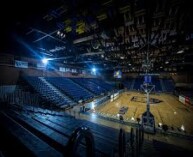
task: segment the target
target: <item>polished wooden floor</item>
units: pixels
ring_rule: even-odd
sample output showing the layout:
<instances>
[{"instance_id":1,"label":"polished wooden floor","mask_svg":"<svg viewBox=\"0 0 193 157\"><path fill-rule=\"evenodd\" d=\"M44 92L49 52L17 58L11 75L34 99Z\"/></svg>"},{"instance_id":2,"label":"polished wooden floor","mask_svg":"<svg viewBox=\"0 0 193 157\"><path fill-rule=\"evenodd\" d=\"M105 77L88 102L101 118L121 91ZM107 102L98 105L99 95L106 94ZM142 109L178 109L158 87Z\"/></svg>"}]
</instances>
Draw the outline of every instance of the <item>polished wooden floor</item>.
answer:
<instances>
[{"instance_id":1,"label":"polished wooden floor","mask_svg":"<svg viewBox=\"0 0 193 157\"><path fill-rule=\"evenodd\" d=\"M169 126L174 128L178 128L180 129L183 125L187 133L193 134L193 108L190 106L186 106L179 102L177 97L174 96L169 94L165 94L161 93L163 94L154 94L150 95L150 98L154 98L160 100L161 100L161 102L156 104L151 104L150 107L151 112L154 116L155 117L156 127L157 127L159 123L168 125ZM127 112L122 117L126 120L131 120L136 121L137 117L141 119L142 113L146 112L146 103L144 103L144 98L146 95L141 93L135 92L126 92L121 94L118 98L103 105L94 108L94 112L97 113L109 115L116 117L119 112L120 107L128 107L128 108ZM137 97L137 101L141 99L141 102L130 101L135 96Z\"/></svg>"}]
</instances>

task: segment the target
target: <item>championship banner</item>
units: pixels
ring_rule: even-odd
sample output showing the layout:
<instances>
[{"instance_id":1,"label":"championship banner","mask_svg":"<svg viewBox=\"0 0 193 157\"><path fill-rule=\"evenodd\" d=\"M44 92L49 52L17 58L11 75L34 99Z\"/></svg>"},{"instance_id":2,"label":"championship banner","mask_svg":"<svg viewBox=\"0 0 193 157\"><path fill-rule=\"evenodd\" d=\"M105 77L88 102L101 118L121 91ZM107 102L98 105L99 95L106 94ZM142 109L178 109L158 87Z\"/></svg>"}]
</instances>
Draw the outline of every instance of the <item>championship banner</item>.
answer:
<instances>
[{"instance_id":1,"label":"championship banner","mask_svg":"<svg viewBox=\"0 0 193 157\"><path fill-rule=\"evenodd\" d=\"M28 68L28 62L23 61L15 60L15 67L24 68Z\"/></svg>"}]
</instances>

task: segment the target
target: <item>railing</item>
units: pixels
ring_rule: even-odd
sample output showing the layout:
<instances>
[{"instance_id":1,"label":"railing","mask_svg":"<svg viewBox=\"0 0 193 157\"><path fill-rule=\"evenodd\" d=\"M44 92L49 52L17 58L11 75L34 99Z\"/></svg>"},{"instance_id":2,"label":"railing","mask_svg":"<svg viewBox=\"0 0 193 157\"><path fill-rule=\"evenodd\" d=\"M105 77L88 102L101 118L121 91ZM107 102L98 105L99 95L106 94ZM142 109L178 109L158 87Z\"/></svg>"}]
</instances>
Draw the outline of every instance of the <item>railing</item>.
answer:
<instances>
[{"instance_id":1,"label":"railing","mask_svg":"<svg viewBox=\"0 0 193 157\"><path fill-rule=\"evenodd\" d=\"M80 127L76 129L71 136L68 142L66 149L67 150L64 155L70 157L74 157L78 156L77 153L78 153L77 151L78 147L80 144L83 138L84 140L85 138L86 150L86 156L89 157L93 157L95 156L94 145L94 138L89 128L85 127Z\"/></svg>"},{"instance_id":2,"label":"railing","mask_svg":"<svg viewBox=\"0 0 193 157\"><path fill-rule=\"evenodd\" d=\"M26 104L31 105L35 105L39 104L39 96L36 94L31 94L33 93L23 91L23 90L18 87L18 89L15 88L14 91L9 92L8 90L8 93L5 89L5 91L1 90L0 93L0 102L6 102L10 104L15 104L24 105Z\"/></svg>"},{"instance_id":3,"label":"railing","mask_svg":"<svg viewBox=\"0 0 193 157\"><path fill-rule=\"evenodd\" d=\"M119 136L119 157L127 157L125 156L139 157L140 155L140 153L142 146L144 138L144 133L143 128L139 127L134 130L135 129L131 128L130 135L128 142L128 143L126 141L126 134L124 130L122 129L120 129ZM127 144L130 146L128 147L127 148Z\"/></svg>"},{"instance_id":4,"label":"railing","mask_svg":"<svg viewBox=\"0 0 193 157\"><path fill-rule=\"evenodd\" d=\"M121 127L119 134L119 157L125 157L126 153L126 143L125 132Z\"/></svg>"}]
</instances>

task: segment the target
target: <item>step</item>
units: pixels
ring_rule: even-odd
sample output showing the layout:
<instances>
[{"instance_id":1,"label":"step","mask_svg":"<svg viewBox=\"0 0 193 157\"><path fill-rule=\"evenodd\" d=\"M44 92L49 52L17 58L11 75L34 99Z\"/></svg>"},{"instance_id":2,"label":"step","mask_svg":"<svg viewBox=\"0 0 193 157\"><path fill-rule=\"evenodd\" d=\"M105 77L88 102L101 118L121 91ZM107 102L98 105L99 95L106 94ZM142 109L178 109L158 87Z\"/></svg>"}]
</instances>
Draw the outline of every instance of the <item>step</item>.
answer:
<instances>
[{"instance_id":1,"label":"step","mask_svg":"<svg viewBox=\"0 0 193 157\"><path fill-rule=\"evenodd\" d=\"M9 112L8 114L23 126L29 130L34 134L43 140L47 143L48 143L57 150L61 152L64 148L66 145L68 141L68 138L47 127L44 125L32 119L20 114L20 115L14 112Z\"/></svg>"},{"instance_id":2,"label":"step","mask_svg":"<svg viewBox=\"0 0 193 157\"><path fill-rule=\"evenodd\" d=\"M70 136L73 131L80 126L84 125L85 126L83 122L81 125L81 122L71 123L73 124L66 125L65 121L61 123L55 119L55 122L53 122L46 120L40 116L36 117L33 118L42 123L43 123L51 128L55 130L55 129L62 134L63 131L65 131L66 135ZM94 136L96 149L97 150L101 152L103 152L107 154L111 154L110 153L114 144L115 147L117 143L116 144L111 142L108 140L104 138L103 139L101 135L100 138L96 133L91 130ZM57 124L60 123L59 125Z\"/></svg>"},{"instance_id":3,"label":"step","mask_svg":"<svg viewBox=\"0 0 193 157\"><path fill-rule=\"evenodd\" d=\"M50 146L46 143L33 134L28 130L22 126L17 122L9 116L8 115L4 113L0 113L0 116L1 122L7 122L5 123L1 123L11 134L11 135L15 137L33 154L38 157L62 157L62 154L57 151Z\"/></svg>"}]
</instances>

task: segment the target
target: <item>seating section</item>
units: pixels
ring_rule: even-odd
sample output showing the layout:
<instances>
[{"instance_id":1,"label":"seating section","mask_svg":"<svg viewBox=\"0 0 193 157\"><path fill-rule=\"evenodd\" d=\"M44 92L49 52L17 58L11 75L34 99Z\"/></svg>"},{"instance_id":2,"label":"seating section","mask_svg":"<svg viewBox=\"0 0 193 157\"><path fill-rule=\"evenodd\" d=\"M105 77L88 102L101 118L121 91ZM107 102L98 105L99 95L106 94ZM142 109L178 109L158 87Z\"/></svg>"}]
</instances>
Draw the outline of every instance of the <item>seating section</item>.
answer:
<instances>
[{"instance_id":1,"label":"seating section","mask_svg":"<svg viewBox=\"0 0 193 157\"><path fill-rule=\"evenodd\" d=\"M52 84L63 92L77 102L81 100L86 100L90 99L94 97L94 94L85 89L76 83L71 80L67 78L63 78L59 77L60 78L53 77L49 77L45 79Z\"/></svg>"},{"instance_id":2,"label":"seating section","mask_svg":"<svg viewBox=\"0 0 193 157\"><path fill-rule=\"evenodd\" d=\"M171 79L161 79L155 76L152 76L152 84L155 85L155 91L158 92L162 92L165 88L165 92L173 92L174 90L174 81ZM136 78L135 77L135 81L133 89L135 90L139 90L142 88L140 88L144 81L144 78L140 76ZM128 89L131 89L132 81L132 79L128 79L124 81L123 82L124 86ZM161 86L161 81L164 84L162 85ZM164 88L162 87L163 85L164 87Z\"/></svg>"},{"instance_id":3,"label":"seating section","mask_svg":"<svg viewBox=\"0 0 193 157\"><path fill-rule=\"evenodd\" d=\"M71 80L72 80L88 90L92 92L96 95L100 95L100 94L108 92L108 91L101 86L94 83L89 80L91 79L83 78L71 78Z\"/></svg>"},{"instance_id":4,"label":"seating section","mask_svg":"<svg viewBox=\"0 0 193 157\"><path fill-rule=\"evenodd\" d=\"M138 90L142 89L141 88L141 84L143 84L144 78L142 77L138 77L135 79L135 83L133 89Z\"/></svg>"},{"instance_id":5,"label":"seating section","mask_svg":"<svg viewBox=\"0 0 193 157\"><path fill-rule=\"evenodd\" d=\"M93 78L89 78L88 80L91 82L95 83L97 85L102 87L108 91L112 91L114 89L112 85L108 83L103 81L104 80Z\"/></svg>"},{"instance_id":6,"label":"seating section","mask_svg":"<svg viewBox=\"0 0 193 157\"><path fill-rule=\"evenodd\" d=\"M1 132L7 133L4 139L8 140L7 135L11 133L12 137L8 139L13 143L7 148L10 153L12 144L14 147L12 148L17 148L19 154L15 154L15 156L24 156L23 151L19 149L26 149L29 151L25 152L25 156L29 156L56 157L67 157L67 154L65 153L68 149L67 145L72 134L75 129L81 126L86 127L90 129L93 135L94 139L94 149L96 157L103 157L118 156L119 140L119 130L108 127L87 121L86 120L76 119L67 113L54 111L47 112L46 110L39 108L21 106L25 108L22 109L18 109L15 107L6 111L0 111L0 124ZM144 139L140 156L174 156L178 155L187 157L192 156L192 151L166 143L160 141ZM76 151L78 157L85 157L85 141L83 140ZM127 145L128 156L132 156L131 147ZM126 133L126 138L128 139L131 137L129 133ZM18 145L22 143L23 148Z\"/></svg>"},{"instance_id":7,"label":"seating section","mask_svg":"<svg viewBox=\"0 0 193 157\"><path fill-rule=\"evenodd\" d=\"M110 91L114 90L113 86L110 84L102 80L93 78L74 78L54 77L27 77L26 75L25 79L40 95L43 98L48 101L57 106L64 108L75 105L77 102L86 101L99 95L104 94Z\"/></svg>"},{"instance_id":8,"label":"seating section","mask_svg":"<svg viewBox=\"0 0 193 157\"><path fill-rule=\"evenodd\" d=\"M65 115L55 116L57 115L44 115L37 113L30 114L30 113L14 111L10 111L6 113L9 117L13 118L18 123L24 127L36 136L38 136L40 140L43 140L60 153L63 153L59 151L65 151L65 146L67 145L69 138L74 130L80 126L85 126L90 128L94 137L95 146L95 150L96 156L107 157L111 155L113 149L118 147L118 139L119 131L115 129L95 124L88 121L75 119L71 116ZM84 142L83 145L80 145L81 149L85 149L84 146ZM39 141L37 141L38 146L39 145ZM85 155L79 155L83 157ZM109 134L104 134L105 132Z\"/></svg>"},{"instance_id":9,"label":"seating section","mask_svg":"<svg viewBox=\"0 0 193 157\"><path fill-rule=\"evenodd\" d=\"M28 149L28 153L32 154L33 156L42 157L46 157L50 156L55 157L62 157L63 155L55 150L42 140L33 134L28 130L17 122L12 118L6 114L2 113L0 113L0 115L1 127L2 127L6 128L9 133L12 137L16 138ZM12 153L9 155L13 156L13 153L14 153L14 156L30 156L29 154L18 154L16 155L16 152L15 152L11 152L14 151L17 149L21 149L17 152L21 153L25 153L21 151L23 149L17 145L20 145L16 143L15 144L13 150L11 150L11 146L12 144L13 146L13 141L11 141L12 143L9 144L10 146L7 148L9 153ZM3 142L7 142L9 141L5 141ZM8 140L7 137L6 140Z\"/></svg>"},{"instance_id":10,"label":"seating section","mask_svg":"<svg viewBox=\"0 0 193 157\"><path fill-rule=\"evenodd\" d=\"M174 81L171 79L164 79L166 78L162 79L166 90L168 92L173 92L174 90Z\"/></svg>"},{"instance_id":11,"label":"seating section","mask_svg":"<svg viewBox=\"0 0 193 157\"><path fill-rule=\"evenodd\" d=\"M58 107L62 108L66 108L70 106L71 105L75 104L71 99L64 95L59 94L56 90L53 89L40 79L41 78L35 77L25 77L25 79L40 95L40 96L49 102L56 105Z\"/></svg>"},{"instance_id":12,"label":"seating section","mask_svg":"<svg viewBox=\"0 0 193 157\"><path fill-rule=\"evenodd\" d=\"M160 83L160 79L157 77L152 77L152 84L155 85L155 91L158 92L162 91L162 88Z\"/></svg>"},{"instance_id":13,"label":"seating section","mask_svg":"<svg viewBox=\"0 0 193 157\"><path fill-rule=\"evenodd\" d=\"M129 90L130 90L132 85L133 79L132 78L128 78L128 79L123 81L124 87L125 87Z\"/></svg>"}]
</instances>

